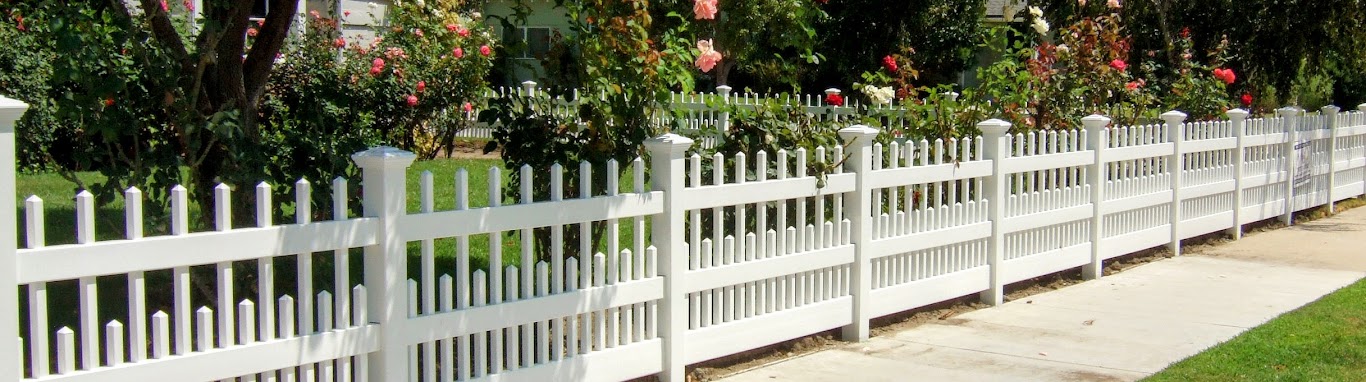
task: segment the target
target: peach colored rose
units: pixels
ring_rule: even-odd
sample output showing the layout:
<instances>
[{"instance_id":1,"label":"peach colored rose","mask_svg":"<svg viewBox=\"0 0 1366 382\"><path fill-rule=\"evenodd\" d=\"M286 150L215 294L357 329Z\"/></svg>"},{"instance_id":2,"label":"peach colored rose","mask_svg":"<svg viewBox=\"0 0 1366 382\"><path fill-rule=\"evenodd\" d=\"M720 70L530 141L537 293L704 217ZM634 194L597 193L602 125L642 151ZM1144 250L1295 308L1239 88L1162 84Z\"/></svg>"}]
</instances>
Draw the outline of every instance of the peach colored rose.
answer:
<instances>
[{"instance_id":1,"label":"peach colored rose","mask_svg":"<svg viewBox=\"0 0 1366 382\"><path fill-rule=\"evenodd\" d=\"M714 19L717 12L717 0L695 0L694 11L696 19Z\"/></svg>"},{"instance_id":2,"label":"peach colored rose","mask_svg":"<svg viewBox=\"0 0 1366 382\"><path fill-rule=\"evenodd\" d=\"M722 60L723 56L718 52L713 49L713 41L709 39L707 40L700 40L697 42L697 46L700 52L694 64L703 72L710 72L718 62Z\"/></svg>"}]
</instances>

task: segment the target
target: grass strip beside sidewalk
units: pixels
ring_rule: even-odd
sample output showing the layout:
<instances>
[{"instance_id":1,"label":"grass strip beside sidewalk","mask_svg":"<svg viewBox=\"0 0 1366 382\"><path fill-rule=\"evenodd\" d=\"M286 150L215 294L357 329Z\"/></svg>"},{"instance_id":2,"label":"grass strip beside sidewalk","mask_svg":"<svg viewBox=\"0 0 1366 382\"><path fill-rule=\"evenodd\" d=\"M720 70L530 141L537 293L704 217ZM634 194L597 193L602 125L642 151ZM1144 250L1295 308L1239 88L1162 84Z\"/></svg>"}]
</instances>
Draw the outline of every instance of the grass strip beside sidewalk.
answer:
<instances>
[{"instance_id":1,"label":"grass strip beside sidewalk","mask_svg":"<svg viewBox=\"0 0 1366 382\"><path fill-rule=\"evenodd\" d=\"M1174 381L1366 381L1366 280L1359 281L1296 310L1282 315L1235 338L1175 364L1143 381L1151 382Z\"/></svg>"}]
</instances>

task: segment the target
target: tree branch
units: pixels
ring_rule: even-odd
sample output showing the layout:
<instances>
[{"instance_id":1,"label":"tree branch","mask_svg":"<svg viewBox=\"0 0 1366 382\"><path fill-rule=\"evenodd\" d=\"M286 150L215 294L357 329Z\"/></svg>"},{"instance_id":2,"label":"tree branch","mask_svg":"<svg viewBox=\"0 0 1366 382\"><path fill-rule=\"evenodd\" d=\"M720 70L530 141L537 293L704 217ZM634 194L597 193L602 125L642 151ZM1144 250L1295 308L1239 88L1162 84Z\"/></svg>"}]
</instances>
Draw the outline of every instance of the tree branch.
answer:
<instances>
[{"instance_id":1,"label":"tree branch","mask_svg":"<svg viewBox=\"0 0 1366 382\"><path fill-rule=\"evenodd\" d=\"M248 102L255 104L263 93L268 80L270 71L273 67L277 54L280 52L287 37L297 9L298 2L292 1L273 1L270 5L266 19L257 36L243 65L246 95Z\"/></svg>"},{"instance_id":2,"label":"tree branch","mask_svg":"<svg viewBox=\"0 0 1366 382\"><path fill-rule=\"evenodd\" d=\"M139 0L145 16L149 22L153 36L167 49L176 60L183 62L187 58L188 53L182 40L171 21L168 13L161 8L161 2L156 0ZM128 12L122 1L110 1L126 14Z\"/></svg>"}]
</instances>

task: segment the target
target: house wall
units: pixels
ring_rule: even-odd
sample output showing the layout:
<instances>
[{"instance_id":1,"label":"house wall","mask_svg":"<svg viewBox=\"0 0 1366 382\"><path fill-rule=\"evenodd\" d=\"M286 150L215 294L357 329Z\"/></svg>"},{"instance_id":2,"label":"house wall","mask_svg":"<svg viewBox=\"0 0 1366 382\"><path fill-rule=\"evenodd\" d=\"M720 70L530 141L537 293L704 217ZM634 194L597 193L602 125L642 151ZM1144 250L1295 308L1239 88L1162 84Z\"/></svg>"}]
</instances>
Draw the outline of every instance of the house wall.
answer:
<instances>
[{"instance_id":1,"label":"house wall","mask_svg":"<svg viewBox=\"0 0 1366 382\"><path fill-rule=\"evenodd\" d=\"M557 8L553 1L533 0L528 0L529 13L524 21L520 21L513 18L515 0L492 0L485 7L486 22L494 29L495 36L506 37L503 19L515 27L546 27L551 29L552 34L556 32L563 34L568 32L570 26L569 17L563 8ZM537 58L508 58L503 83L510 85L517 84L529 80L544 82L544 70ZM509 41L500 41L507 46Z\"/></svg>"}]
</instances>

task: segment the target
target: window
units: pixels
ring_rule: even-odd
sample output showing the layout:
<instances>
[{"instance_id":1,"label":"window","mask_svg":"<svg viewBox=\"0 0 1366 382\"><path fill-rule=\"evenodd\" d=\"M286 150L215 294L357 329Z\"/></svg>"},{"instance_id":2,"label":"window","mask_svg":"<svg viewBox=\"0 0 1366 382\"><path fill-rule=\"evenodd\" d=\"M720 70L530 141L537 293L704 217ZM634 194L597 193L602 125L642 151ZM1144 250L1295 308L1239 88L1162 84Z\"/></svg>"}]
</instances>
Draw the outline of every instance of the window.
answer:
<instances>
[{"instance_id":1,"label":"window","mask_svg":"<svg viewBox=\"0 0 1366 382\"><path fill-rule=\"evenodd\" d=\"M267 11L269 8L269 4L271 0L254 0L250 16L251 19L263 19L267 16Z\"/></svg>"},{"instance_id":2,"label":"window","mask_svg":"<svg viewBox=\"0 0 1366 382\"><path fill-rule=\"evenodd\" d=\"M548 27L518 27L516 28L506 29L503 38L505 46L511 50L511 57L517 59L539 59L545 56L549 52L551 44L551 29Z\"/></svg>"}]
</instances>

